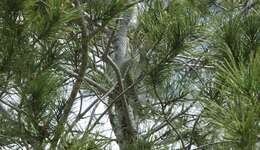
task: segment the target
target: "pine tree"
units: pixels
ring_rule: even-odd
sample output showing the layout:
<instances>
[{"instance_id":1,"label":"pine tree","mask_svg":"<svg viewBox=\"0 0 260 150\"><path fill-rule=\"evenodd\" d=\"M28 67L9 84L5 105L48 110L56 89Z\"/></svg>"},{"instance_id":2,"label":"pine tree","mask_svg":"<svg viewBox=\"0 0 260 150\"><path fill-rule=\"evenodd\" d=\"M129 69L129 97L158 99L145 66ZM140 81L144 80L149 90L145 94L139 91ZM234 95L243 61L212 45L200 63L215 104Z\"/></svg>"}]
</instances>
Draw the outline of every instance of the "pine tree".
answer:
<instances>
[{"instance_id":1,"label":"pine tree","mask_svg":"<svg viewBox=\"0 0 260 150\"><path fill-rule=\"evenodd\" d=\"M0 145L1 149L44 149L85 150L114 149L118 146L120 150L137 150L182 149L186 150L199 149L228 149L255 150L259 148L260 124L260 106L259 102L260 94L260 16L259 12L260 4L258 0L227 0L223 1L215 0L84 0L0 0Z\"/></svg>"}]
</instances>

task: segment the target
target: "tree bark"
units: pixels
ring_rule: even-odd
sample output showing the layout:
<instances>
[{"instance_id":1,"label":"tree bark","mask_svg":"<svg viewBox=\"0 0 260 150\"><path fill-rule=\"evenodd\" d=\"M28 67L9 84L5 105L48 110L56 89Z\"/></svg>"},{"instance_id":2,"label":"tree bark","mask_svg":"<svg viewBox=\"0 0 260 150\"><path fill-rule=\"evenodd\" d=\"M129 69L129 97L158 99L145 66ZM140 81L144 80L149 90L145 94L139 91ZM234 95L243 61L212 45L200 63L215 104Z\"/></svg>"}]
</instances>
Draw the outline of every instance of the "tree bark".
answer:
<instances>
[{"instance_id":1,"label":"tree bark","mask_svg":"<svg viewBox=\"0 0 260 150\"><path fill-rule=\"evenodd\" d=\"M123 94L114 105L114 106L109 112L109 118L114 132L117 139L120 150L127 150L131 149L132 145L136 144L138 142L137 125L131 102L128 92L125 93L127 94ZM131 18L133 17L134 13L133 9L131 8L125 12L118 21L117 25L117 29L115 33L115 39L113 43L115 49L113 61L119 70L119 74L117 78L118 85L115 89L113 93L110 97L111 101L117 97L121 93L129 86L129 82L124 79L127 72L125 72L125 64L129 59L127 55L128 51L128 46L129 40L127 36L128 31L130 24ZM116 68L113 69L116 70Z\"/></svg>"}]
</instances>

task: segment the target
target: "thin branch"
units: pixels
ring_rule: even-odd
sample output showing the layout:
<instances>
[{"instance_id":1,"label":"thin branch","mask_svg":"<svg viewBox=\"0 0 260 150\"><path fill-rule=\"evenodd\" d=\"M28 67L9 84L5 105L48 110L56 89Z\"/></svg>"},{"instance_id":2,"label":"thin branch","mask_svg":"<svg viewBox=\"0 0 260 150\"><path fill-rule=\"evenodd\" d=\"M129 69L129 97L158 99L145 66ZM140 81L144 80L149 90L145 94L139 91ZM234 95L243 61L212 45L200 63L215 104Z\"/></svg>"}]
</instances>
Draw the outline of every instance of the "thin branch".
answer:
<instances>
[{"instance_id":1,"label":"thin branch","mask_svg":"<svg viewBox=\"0 0 260 150\"><path fill-rule=\"evenodd\" d=\"M90 130L86 130L84 134L87 134L93 130L94 128L103 117L112 107L114 103L116 103L120 97L133 87L137 84L142 80L143 80L144 76L145 75L140 75L138 79L123 91L115 98L113 100L110 104L105 110L97 119L93 125L88 129Z\"/></svg>"},{"instance_id":2,"label":"thin branch","mask_svg":"<svg viewBox=\"0 0 260 150\"><path fill-rule=\"evenodd\" d=\"M108 91L107 89L99 84L93 80L85 76L84 77L84 81L91 85L92 86L98 89L100 92L105 93ZM59 66L59 70L60 69L66 73L76 78L78 78L78 75L74 72L70 70L66 67L62 66Z\"/></svg>"},{"instance_id":3,"label":"thin branch","mask_svg":"<svg viewBox=\"0 0 260 150\"><path fill-rule=\"evenodd\" d=\"M64 106L63 113L60 118L53 137L51 145L51 149L56 149L57 144L63 131L65 127L64 126L68 117L74 102L78 92L79 92L81 85L82 82L84 78L85 71L87 67L87 61L88 55L87 57L88 51L87 53L88 47L88 42L91 38L87 36L87 30L84 17L82 16L83 12L83 10L81 10L81 14L82 20L81 20L83 24L82 31L82 44L81 55L82 53L81 60L81 65L79 71L78 77L74 85L73 86L72 90L68 99ZM77 0L77 5L80 6L79 0L78 2ZM94 36L95 35L91 36L94 37Z\"/></svg>"},{"instance_id":4,"label":"thin branch","mask_svg":"<svg viewBox=\"0 0 260 150\"><path fill-rule=\"evenodd\" d=\"M198 147L192 150L200 150L209 146L213 146L214 145L227 143L231 143L234 141L218 141L220 142L215 142L206 144Z\"/></svg>"},{"instance_id":5,"label":"thin branch","mask_svg":"<svg viewBox=\"0 0 260 150\"><path fill-rule=\"evenodd\" d=\"M157 132L163 128L168 124L166 123L162 123L164 124L161 124L148 132L145 136L145 139L149 138L151 135ZM172 118L168 120L171 121L172 121L184 114L192 107L194 103L192 104L186 108L186 109L179 113L175 116Z\"/></svg>"},{"instance_id":6,"label":"thin branch","mask_svg":"<svg viewBox=\"0 0 260 150\"><path fill-rule=\"evenodd\" d=\"M201 113L196 119L194 124L192 130L190 138L190 140L189 144L187 148L189 150L191 150L192 143L194 135L196 128L197 125L201 116Z\"/></svg>"}]
</instances>

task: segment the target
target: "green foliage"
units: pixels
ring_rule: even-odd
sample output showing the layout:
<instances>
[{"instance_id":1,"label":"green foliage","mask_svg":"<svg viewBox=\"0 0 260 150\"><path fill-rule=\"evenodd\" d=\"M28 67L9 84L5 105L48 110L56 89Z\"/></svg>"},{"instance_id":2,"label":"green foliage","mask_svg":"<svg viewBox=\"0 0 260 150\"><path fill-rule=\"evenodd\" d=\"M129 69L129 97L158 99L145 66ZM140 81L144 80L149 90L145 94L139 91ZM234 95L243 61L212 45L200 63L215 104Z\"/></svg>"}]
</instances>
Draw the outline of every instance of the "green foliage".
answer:
<instances>
[{"instance_id":1,"label":"green foliage","mask_svg":"<svg viewBox=\"0 0 260 150\"><path fill-rule=\"evenodd\" d=\"M171 2L170 1L168 5L161 1L155 1L149 9L144 12L144 14L140 17L142 30L141 35L144 40L144 47L140 50L141 56L145 54L147 55L143 57L147 60L145 68L147 69L146 72L150 75L150 79L153 84L163 84L170 76L173 68L172 61L175 57L186 49L188 48L186 42L190 41L196 30L197 20L196 11L192 11L192 9L181 2Z\"/></svg>"},{"instance_id":2,"label":"green foliage","mask_svg":"<svg viewBox=\"0 0 260 150\"><path fill-rule=\"evenodd\" d=\"M11 107L3 108L3 112L7 112L3 115L1 110L1 119L3 123L1 126L1 135L7 136L5 141L1 142L1 146L5 146L11 144L19 142L23 144L29 142L31 146L37 149L42 149L46 144L51 133L57 122L56 117L59 107L57 105L63 95L60 92L62 84L64 78L54 68L60 58L62 47L60 39L65 38L66 33L68 32L66 24L78 15L76 10L68 6L65 2L59 1L41 1L31 0L5 1L0 1L0 44L0 58L1 90L1 102L6 101L3 95L7 97L11 95L14 97L10 103ZM9 94L9 90L15 91L14 94ZM8 125L10 128L6 128Z\"/></svg>"},{"instance_id":3,"label":"green foliage","mask_svg":"<svg viewBox=\"0 0 260 150\"><path fill-rule=\"evenodd\" d=\"M198 10L197 11L204 15L208 15L209 13L209 9L208 9L210 6L215 0L203 0L199 1L193 0L188 0L189 4L194 8Z\"/></svg>"},{"instance_id":4,"label":"green foliage","mask_svg":"<svg viewBox=\"0 0 260 150\"><path fill-rule=\"evenodd\" d=\"M259 44L259 15L257 14L249 14L251 15L241 17L239 16L231 17L233 16L229 14L228 16L223 19L222 17L222 25L218 28L216 29L219 29L214 37L213 41L215 41L215 45L217 50L217 54L215 54L219 57L224 57L229 60L227 52L231 52L236 62L240 62L241 61L247 64L252 54L254 58L254 56L258 50Z\"/></svg>"},{"instance_id":5,"label":"green foliage","mask_svg":"<svg viewBox=\"0 0 260 150\"><path fill-rule=\"evenodd\" d=\"M53 104L54 104L56 99L59 94L59 88L62 80L58 78L59 77L48 72L43 72L35 77L35 79L33 79L27 82L24 88L25 89L21 89L21 94L25 99L23 100L25 104L25 108L29 109L29 113L33 115L34 119L35 119L47 116L49 117L50 116L45 114L51 110Z\"/></svg>"},{"instance_id":6,"label":"green foliage","mask_svg":"<svg viewBox=\"0 0 260 150\"><path fill-rule=\"evenodd\" d=\"M212 58L215 63L216 69L214 73L213 81L210 81L210 85L207 85L205 89L207 94L203 96L205 108L205 116L214 129L218 130L214 132L217 136L213 138L215 144L208 146L209 148L222 149L227 149L231 148L240 149L257 149L256 144L259 140L258 136L260 128L259 123L259 88L259 66L258 68L259 62L259 14L252 12L243 15L234 8L239 5L235 1L233 6L227 4L232 1L225 1L223 6L230 11L227 11L215 19L217 20L213 20L213 28L209 29L214 32L209 42L209 48L214 57Z\"/></svg>"},{"instance_id":7,"label":"green foliage","mask_svg":"<svg viewBox=\"0 0 260 150\"><path fill-rule=\"evenodd\" d=\"M62 34L64 30L69 30L63 27L65 27L67 22L71 21L71 20L79 18L78 15L79 12L74 9L70 8L70 6L66 1L54 0L28 0L24 2L25 6L24 13L24 20L25 18L24 25L32 32L30 33L36 34L33 36L37 36L38 40L43 39L49 37L56 37L61 36L61 32Z\"/></svg>"},{"instance_id":8,"label":"green foliage","mask_svg":"<svg viewBox=\"0 0 260 150\"><path fill-rule=\"evenodd\" d=\"M151 150L153 145L153 143L151 143L151 142L140 139L139 141L138 139L138 142L128 146L129 147L125 149L127 150Z\"/></svg>"},{"instance_id":9,"label":"green foliage","mask_svg":"<svg viewBox=\"0 0 260 150\"><path fill-rule=\"evenodd\" d=\"M82 138L75 136L74 138L70 139L68 139L68 140L64 145L62 149L67 150L101 150L101 145L97 144L95 137L86 137Z\"/></svg>"},{"instance_id":10,"label":"green foliage","mask_svg":"<svg viewBox=\"0 0 260 150\"><path fill-rule=\"evenodd\" d=\"M123 7L127 4L125 0L114 0L108 1L105 4L103 0L89 0L88 4L87 2L86 4L86 8L87 12L91 12L93 18L100 21L105 21L109 20L116 14L121 11L122 11Z\"/></svg>"},{"instance_id":11,"label":"green foliage","mask_svg":"<svg viewBox=\"0 0 260 150\"><path fill-rule=\"evenodd\" d=\"M202 147L206 149L257 149L256 144L259 140L260 126L260 106L259 102L260 94L260 27L259 2L252 3L246 0L240 1L228 0L224 1L208 0L147 0L141 1L129 0L0 0L0 147L6 148L47 149L50 145L57 149L82 150L93 150L106 149L111 143L119 140L99 134L108 124L103 125L103 119L97 120L99 116L109 116L113 131L117 132L112 123L118 123L116 127L121 127L122 132L136 132L131 130L125 130L125 120L132 120L138 127L138 133L116 133L117 137L137 134L136 137L145 137L136 140L127 146L128 150L174 149L183 142L182 149L188 149L192 146ZM114 59L115 48L113 44L118 31L118 24L126 14L129 20L135 2L138 9L137 23L133 26L129 25L127 36L129 40L125 66L120 68L119 72L127 72L119 82L110 69ZM124 98L119 97L116 101L123 100L131 109L119 108L107 101L117 97L119 92ZM104 51L111 59L110 64L104 58ZM119 89L117 85L122 82L125 89ZM97 125L92 131L87 130L93 125ZM68 117L64 117L64 112L68 112ZM89 103L96 98L95 103ZM136 139L126 137L122 139ZM102 103L101 113L99 107ZM119 112L126 114L115 114Z\"/></svg>"},{"instance_id":12,"label":"green foliage","mask_svg":"<svg viewBox=\"0 0 260 150\"><path fill-rule=\"evenodd\" d=\"M259 99L259 93L260 89L259 85L260 81L259 70L260 56L259 50L253 55L248 55L248 60L243 59L242 60L237 57L237 53L231 52L232 48L226 50L227 55L224 63L218 65L218 69L217 78L216 82L217 86L215 90L219 92L218 99L222 99L220 103L218 100L216 102L215 99L208 99L206 102L206 113L209 118L211 123L213 123L215 127L220 129L226 140L231 141L232 147L239 149L255 149L258 134L260 130L259 121L260 108ZM225 32L230 34L234 36L235 32ZM229 42L235 45L240 43L235 43ZM242 56L246 56L249 54L239 55ZM240 49L233 49L237 51Z\"/></svg>"}]
</instances>

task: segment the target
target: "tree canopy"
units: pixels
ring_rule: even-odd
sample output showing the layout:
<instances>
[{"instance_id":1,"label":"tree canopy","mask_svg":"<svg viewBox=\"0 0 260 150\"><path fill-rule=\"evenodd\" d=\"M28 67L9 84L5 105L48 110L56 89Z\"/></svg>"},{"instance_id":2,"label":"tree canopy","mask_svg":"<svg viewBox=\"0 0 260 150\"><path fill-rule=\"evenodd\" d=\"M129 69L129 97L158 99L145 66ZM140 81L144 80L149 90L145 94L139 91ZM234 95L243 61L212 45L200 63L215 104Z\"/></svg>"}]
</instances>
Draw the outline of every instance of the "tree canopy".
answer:
<instances>
[{"instance_id":1,"label":"tree canopy","mask_svg":"<svg viewBox=\"0 0 260 150\"><path fill-rule=\"evenodd\" d=\"M13 150L19 149L38 150L44 149L59 150L183 150L255 150L260 149L260 0L97 0L0 0L0 149Z\"/></svg>"}]
</instances>

